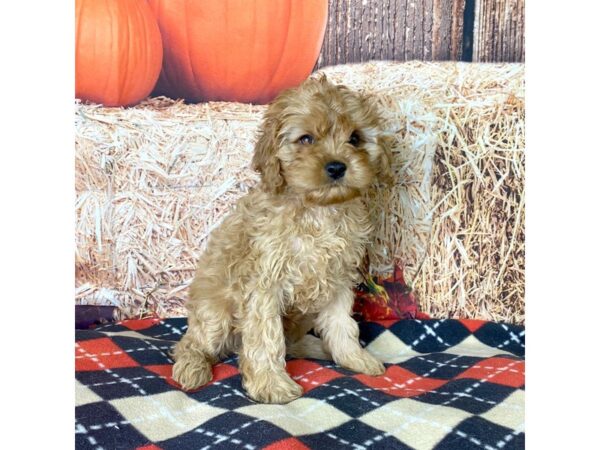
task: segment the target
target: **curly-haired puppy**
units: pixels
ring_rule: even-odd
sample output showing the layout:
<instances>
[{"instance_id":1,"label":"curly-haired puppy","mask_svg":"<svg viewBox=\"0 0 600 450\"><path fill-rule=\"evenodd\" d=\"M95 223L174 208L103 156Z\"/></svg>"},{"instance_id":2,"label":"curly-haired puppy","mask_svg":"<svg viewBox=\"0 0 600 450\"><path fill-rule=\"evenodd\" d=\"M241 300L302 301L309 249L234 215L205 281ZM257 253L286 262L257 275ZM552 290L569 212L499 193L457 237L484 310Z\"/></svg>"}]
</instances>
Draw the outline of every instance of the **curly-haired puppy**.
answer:
<instances>
[{"instance_id":1,"label":"curly-haired puppy","mask_svg":"<svg viewBox=\"0 0 600 450\"><path fill-rule=\"evenodd\" d=\"M354 297L353 288L359 278L358 268L362 261L371 228L361 195L373 182L390 180L390 155L376 110L367 98L342 86L333 85L324 78L306 80L300 87L283 92L267 109L252 164L262 174L259 185L239 201L233 211L211 235L190 289L188 331L174 350L173 378L187 391L211 381L213 364L230 352L237 352L244 386L250 397L259 402L286 403L300 396L304 390L286 373L285 356L319 355L353 371L378 376L385 371L384 365L360 346L358 326L351 316ZM320 339L306 333L313 328Z\"/></svg>"}]
</instances>

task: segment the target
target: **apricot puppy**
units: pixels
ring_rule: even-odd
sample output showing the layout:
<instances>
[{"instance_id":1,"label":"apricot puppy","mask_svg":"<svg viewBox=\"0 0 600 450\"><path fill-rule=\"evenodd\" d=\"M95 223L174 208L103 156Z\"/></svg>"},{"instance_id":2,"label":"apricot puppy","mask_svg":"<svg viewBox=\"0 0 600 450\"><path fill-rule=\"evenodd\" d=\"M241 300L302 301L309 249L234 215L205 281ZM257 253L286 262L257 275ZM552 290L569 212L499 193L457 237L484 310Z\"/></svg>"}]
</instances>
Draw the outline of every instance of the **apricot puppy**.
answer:
<instances>
[{"instance_id":1,"label":"apricot puppy","mask_svg":"<svg viewBox=\"0 0 600 450\"><path fill-rule=\"evenodd\" d=\"M187 391L211 381L213 364L231 352L239 353L239 367L248 396L259 402L286 403L300 396L304 391L285 371L285 356L316 356L333 360L337 364L353 371L373 375L383 374L385 367L359 345L358 326L351 316L354 295L352 289L359 279L358 267L363 259L371 228L361 195L373 182L391 180L389 150L381 128L379 115L367 98L342 86L333 85L324 78L307 80L299 87L281 93L266 111L252 164L261 174L261 182L237 203L233 211L211 235L190 288L188 330L174 350L173 378ZM306 333L313 328L320 339Z\"/></svg>"}]
</instances>

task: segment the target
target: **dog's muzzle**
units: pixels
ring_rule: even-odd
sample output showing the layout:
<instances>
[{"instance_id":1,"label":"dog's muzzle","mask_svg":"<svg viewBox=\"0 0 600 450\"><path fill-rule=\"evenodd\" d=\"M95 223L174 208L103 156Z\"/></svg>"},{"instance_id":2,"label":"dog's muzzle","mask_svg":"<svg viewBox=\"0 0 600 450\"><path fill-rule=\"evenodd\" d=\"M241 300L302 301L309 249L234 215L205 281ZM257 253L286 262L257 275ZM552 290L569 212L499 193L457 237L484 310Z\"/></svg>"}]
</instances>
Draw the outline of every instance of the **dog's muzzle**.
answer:
<instances>
[{"instance_id":1,"label":"dog's muzzle","mask_svg":"<svg viewBox=\"0 0 600 450\"><path fill-rule=\"evenodd\" d=\"M337 161L333 161L325 164L325 169L329 177L334 180L341 179L344 175L346 170L346 166L344 163Z\"/></svg>"}]
</instances>

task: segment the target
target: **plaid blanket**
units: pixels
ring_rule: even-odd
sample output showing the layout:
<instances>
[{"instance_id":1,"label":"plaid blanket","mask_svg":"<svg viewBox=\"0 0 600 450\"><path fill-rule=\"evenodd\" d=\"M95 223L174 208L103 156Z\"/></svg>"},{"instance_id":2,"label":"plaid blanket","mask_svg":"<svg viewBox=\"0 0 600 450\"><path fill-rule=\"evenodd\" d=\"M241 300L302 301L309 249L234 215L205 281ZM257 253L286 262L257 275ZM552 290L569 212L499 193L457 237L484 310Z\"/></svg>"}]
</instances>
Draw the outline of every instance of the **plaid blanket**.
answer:
<instances>
[{"instance_id":1,"label":"plaid blanket","mask_svg":"<svg viewBox=\"0 0 600 450\"><path fill-rule=\"evenodd\" d=\"M286 405L257 404L247 398L242 387L235 357L214 366L214 381L194 392L186 393L178 389L170 377L172 364L167 352L186 330L186 319L149 319L127 321L90 330L77 330L75 348L76 370L76 410L75 439L77 449L224 449L398 449L524 449L524 327L473 320L400 320L360 322L361 339L370 351L386 362L387 372L379 377L359 375L343 369L328 361L312 360L289 360L287 368L292 377L304 387L305 395Z\"/></svg>"}]
</instances>

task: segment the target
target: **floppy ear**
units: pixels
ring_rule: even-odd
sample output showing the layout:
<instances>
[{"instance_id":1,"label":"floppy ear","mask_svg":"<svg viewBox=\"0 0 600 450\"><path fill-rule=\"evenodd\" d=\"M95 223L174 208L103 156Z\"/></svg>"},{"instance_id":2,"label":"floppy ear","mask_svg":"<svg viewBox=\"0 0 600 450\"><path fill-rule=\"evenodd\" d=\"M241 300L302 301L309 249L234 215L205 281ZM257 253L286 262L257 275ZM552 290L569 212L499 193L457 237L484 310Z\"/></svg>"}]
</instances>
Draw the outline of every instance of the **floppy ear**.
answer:
<instances>
[{"instance_id":1,"label":"floppy ear","mask_svg":"<svg viewBox=\"0 0 600 450\"><path fill-rule=\"evenodd\" d=\"M254 155L252 161L252 167L261 173L261 181L266 191L272 193L280 193L285 185L285 181L281 173L281 164L276 154L278 146L277 132L278 124L278 120L269 114L265 118L263 122L258 140L255 147Z\"/></svg>"},{"instance_id":2,"label":"floppy ear","mask_svg":"<svg viewBox=\"0 0 600 450\"><path fill-rule=\"evenodd\" d=\"M389 132L382 130L384 121L381 115L377 101L373 96L370 96L362 92L359 96L365 117L369 118L373 130L376 130L376 141L380 151L376 163L376 173L378 181L387 185L393 184L393 180L392 161L393 163L392 149L396 141L395 136Z\"/></svg>"},{"instance_id":3,"label":"floppy ear","mask_svg":"<svg viewBox=\"0 0 600 450\"><path fill-rule=\"evenodd\" d=\"M383 134L377 138L378 147L379 145L381 152L378 163L377 175L379 180L385 184L390 185L393 183L392 158L392 154L391 150L395 140L394 136Z\"/></svg>"}]
</instances>

